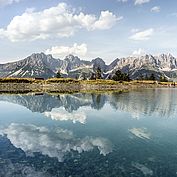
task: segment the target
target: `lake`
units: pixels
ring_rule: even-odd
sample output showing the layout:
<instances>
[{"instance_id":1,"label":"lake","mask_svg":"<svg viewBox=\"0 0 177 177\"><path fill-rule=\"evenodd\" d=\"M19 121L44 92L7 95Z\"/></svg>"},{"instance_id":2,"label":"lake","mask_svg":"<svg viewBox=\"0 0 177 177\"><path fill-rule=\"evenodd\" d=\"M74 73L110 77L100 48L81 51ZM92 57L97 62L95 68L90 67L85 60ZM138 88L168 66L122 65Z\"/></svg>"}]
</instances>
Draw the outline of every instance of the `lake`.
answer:
<instances>
[{"instance_id":1,"label":"lake","mask_svg":"<svg viewBox=\"0 0 177 177\"><path fill-rule=\"evenodd\" d=\"M126 92L128 93L89 93L59 94L51 95L47 94L37 95L33 94L23 95L10 95L0 94L0 177L142 177L146 176L159 177L173 177L177 176L177 89L145 89L145 90Z\"/></svg>"}]
</instances>

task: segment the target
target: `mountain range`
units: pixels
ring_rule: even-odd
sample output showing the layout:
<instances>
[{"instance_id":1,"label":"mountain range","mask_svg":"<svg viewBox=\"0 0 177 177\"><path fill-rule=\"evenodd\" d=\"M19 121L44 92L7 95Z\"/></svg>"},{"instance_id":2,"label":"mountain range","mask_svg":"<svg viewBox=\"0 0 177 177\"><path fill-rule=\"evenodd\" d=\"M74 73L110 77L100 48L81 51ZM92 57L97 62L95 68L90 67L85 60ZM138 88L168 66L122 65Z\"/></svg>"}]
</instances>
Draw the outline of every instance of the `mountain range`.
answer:
<instances>
[{"instance_id":1,"label":"mountain range","mask_svg":"<svg viewBox=\"0 0 177 177\"><path fill-rule=\"evenodd\" d=\"M173 79L177 78L177 58L176 58L170 54L163 54L156 56L151 55L137 56L132 56L125 58L118 58L108 65L104 61L104 60L100 58L96 58L89 61L83 60L76 56L70 55L66 56L64 60L53 58L52 55L47 55L43 53L35 53L30 56L24 59L14 62L7 63L3 64L0 64L0 77L22 77L37 78L35 77L48 78L55 77L58 70L59 70L63 77L77 78L82 79L83 77L90 78L93 72L95 72L98 67L100 67L102 71L102 76L104 79L111 78L118 69L125 73L129 74L131 79L137 79L141 77L150 76L152 73L158 80L162 75L168 79Z\"/></svg>"}]
</instances>

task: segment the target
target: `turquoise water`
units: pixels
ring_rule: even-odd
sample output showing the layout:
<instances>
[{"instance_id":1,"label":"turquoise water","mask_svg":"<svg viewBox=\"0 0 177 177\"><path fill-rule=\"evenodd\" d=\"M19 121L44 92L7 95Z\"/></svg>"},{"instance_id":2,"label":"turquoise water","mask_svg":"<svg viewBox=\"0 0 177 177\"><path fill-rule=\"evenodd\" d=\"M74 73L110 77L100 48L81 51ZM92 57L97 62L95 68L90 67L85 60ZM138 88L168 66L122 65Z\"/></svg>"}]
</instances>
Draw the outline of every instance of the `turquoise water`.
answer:
<instances>
[{"instance_id":1,"label":"turquoise water","mask_svg":"<svg viewBox=\"0 0 177 177\"><path fill-rule=\"evenodd\" d=\"M148 89L141 91L134 91L126 93L84 94L80 93L72 94L64 94L52 96L47 94L41 95L0 95L0 177L100 177L142 177L146 176L159 177L173 177L177 176L177 89Z\"/></svg>"}]
</instances>

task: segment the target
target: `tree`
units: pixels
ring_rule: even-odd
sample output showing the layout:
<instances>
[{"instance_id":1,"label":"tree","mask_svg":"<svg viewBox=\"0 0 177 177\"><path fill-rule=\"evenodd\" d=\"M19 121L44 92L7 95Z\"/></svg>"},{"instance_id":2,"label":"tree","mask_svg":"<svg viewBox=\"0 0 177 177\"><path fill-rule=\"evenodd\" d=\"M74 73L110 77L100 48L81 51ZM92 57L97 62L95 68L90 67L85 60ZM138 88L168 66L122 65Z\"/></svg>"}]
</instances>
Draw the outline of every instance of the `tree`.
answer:
<instances>
[{"instance_id":1,"label":"tree","mask_svg":"<svg viewBox=\"0 0 177 177\"><path fill-rule=\"evenodd\" d=\"M100 67L98 67L95 74L96 78L97 79L101 79L102 77L102 72Z\"/></svg>"},{"instance_id":2,"label":"tree","mask_svg":"<svg viewBox=\"0 0 177 177\"><path fill-rule=\"evenodd\" d=\"M92 73L90 79L91 80L96 80L96 78L95 73Z\"/></svg>"},{"instance_id":3,"label":"tree","mask_svg":"<svg viewBox=\"0 0 177 177\"><path fill-rule=\"evenodd\" d=\"M83 72L82 75L83 80L86 80L87 79L86 75L87 74Z\"/></svg>"},{"instance_id":4,"label":"tree","mask_svg":"<svg viewBox=\"0 0 177 177\"><path fill-rule=\"evenodd\" d=\"M61 78L61 73L59 69L58 72L56 74L56 78Z\"/></svg>"},{"instance_id":5,"label":"tree","mask_svg":"<svg viewBox=\"0 0 177 177\"><path fill-rule=\"evenodd\" d=\"M160 80L159 78L160 82L168 82L167 78L163 76L160 76Z\"/></svg>"},{"instance_id":6,"label":"tree","mask_svg":"<svg viewBox=\"0 0 177 177\"><path fill-rule=\"evenodd\" d=\"M144 80L144 76L142 74L139 76L139 80Z\"/></svg>"},{"instance_id":7,"label":"tree","mask_svg":"<svg viewBox=\"0 0 177 177\"><path fill-rule=\"evenodd\" d=\"M154 82L155 78L155 77L153 73L152 73L150 77L149 76L149 80L153 80Z\"/></svg>"},{"instance_id":8,"label":"tree","mask_svg":"<svg viewBox=\"0 0 177 177\"><path fill-rule=\"evenodd\" d=\"M149 78L147 74L146 73L145 80L149 80Z\"/></svg>"},{"instance_id":9,"label":"tree","mask_svg":"<svg viewBox=\"0 0 177 177\"><path fill-rule=\"evenodd\" d=\"M119 70L117 70L112 78L114 81L130 81L129 74L123 73Z\"/></svg>"}]
</instances>

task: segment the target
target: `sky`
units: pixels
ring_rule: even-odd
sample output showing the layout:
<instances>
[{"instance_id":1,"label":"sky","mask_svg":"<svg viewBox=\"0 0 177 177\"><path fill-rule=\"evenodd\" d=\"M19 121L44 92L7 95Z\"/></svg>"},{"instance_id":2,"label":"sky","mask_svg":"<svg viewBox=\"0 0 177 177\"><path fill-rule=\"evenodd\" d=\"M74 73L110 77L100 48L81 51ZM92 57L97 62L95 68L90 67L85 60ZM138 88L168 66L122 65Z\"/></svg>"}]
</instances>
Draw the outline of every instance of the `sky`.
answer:
<instances>
[{"instance_id":1,"label":"sky","mask_svg":"<svg viewBox=\"0 0 177 177\"><path fill-rule=\"evenodd\" d=\"M42 52L53 55L53 57L63 59L66 55L71 54L76 55L85 60L90 60L99 57L103 58L107 64L117 58L135 55L136 56L147 54L157 55L164 53L170 53L176 57L177 57L177 0L171 0L167 1L163 0L29 0L0 0L0 63L10 62L25 58L33 53L38 53Z\"/></svg>"}]
</instances>

